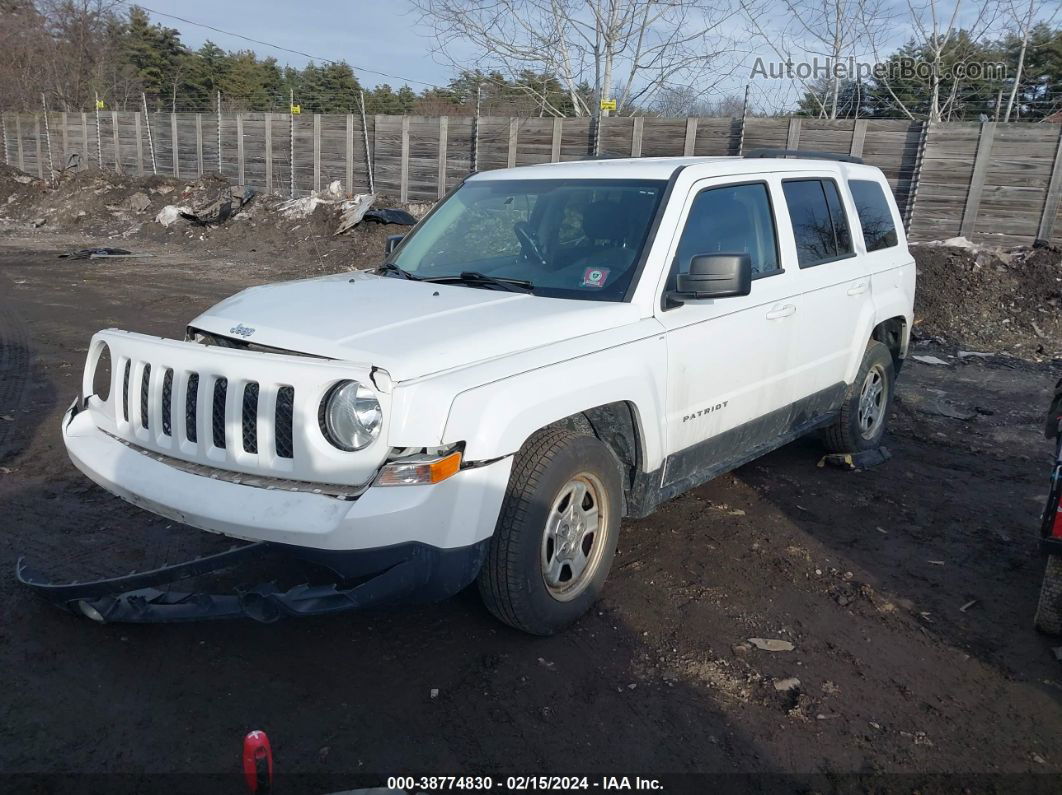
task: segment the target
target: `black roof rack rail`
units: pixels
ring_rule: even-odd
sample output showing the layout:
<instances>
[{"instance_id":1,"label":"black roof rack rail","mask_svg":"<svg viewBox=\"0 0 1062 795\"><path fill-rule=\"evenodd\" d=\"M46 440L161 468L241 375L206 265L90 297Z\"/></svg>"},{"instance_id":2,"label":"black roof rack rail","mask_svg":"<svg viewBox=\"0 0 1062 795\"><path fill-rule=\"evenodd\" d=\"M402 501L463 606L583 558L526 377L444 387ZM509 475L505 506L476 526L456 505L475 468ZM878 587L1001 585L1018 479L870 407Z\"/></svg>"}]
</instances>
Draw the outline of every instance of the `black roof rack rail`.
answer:
<instances>
[{"instance_id":1,"label":"black roof rack rail","mask_svg":"<svg viewBox=\"0 0 1062 795\"><path fill-rule=\"evenodd\" d=\"M775 158L794 157L812 159L819 159L839 161L860 164L864 163L863 158L822 151L776 148L761 148L748 151L743 156L747 158Z\"/></svg>"}]
</instances>

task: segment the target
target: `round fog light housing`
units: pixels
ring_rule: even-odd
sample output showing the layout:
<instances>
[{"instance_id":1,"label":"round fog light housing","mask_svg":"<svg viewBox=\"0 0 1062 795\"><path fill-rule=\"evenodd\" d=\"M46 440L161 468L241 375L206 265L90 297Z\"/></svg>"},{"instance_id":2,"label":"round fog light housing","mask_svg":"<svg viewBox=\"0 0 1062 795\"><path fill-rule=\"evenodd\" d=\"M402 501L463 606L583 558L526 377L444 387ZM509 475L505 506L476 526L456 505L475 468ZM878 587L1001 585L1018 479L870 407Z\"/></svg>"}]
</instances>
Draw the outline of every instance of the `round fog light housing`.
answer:
<instances>
[{"instance_id":1,"label":"round fog light housing","mask_svg":"<svg viewBox=\"0 0 1062 795\"><path fill-rule=\"evenodd\" d=\"M361 450L368 446L379 436L382 423L382 409L373 390L353 380L338 382L326 396L322 404L322 429L329 442L339 449L350 452Z\"/></svg>"}]
</instances>

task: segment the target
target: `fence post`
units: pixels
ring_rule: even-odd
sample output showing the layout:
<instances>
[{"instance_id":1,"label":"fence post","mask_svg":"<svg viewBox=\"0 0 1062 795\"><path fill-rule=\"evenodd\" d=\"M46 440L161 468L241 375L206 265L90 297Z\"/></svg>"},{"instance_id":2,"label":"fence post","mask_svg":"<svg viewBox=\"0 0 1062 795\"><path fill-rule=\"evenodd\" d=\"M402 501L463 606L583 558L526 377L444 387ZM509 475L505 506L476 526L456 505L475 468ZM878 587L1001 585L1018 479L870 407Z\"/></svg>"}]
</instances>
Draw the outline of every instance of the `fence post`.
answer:
<instances>
[{"instance_id":1,"label":"fence post","mask_svg":"<svg viewBox=\"0 0 1062 795\"><path fill-rule=\"evenodd\" d=\"M141 111L134 112L134 122L136 141L137 163L137 172L139 176L144 176L145 171L143 163L143 147L142 134Z\"/></svg>"},{"instance_id":2,"label":"fence post","mask_svg":"<svg viewBox=\"0 0 1062 795\"><path fill-rule=\"evenodd\" d=\"M361 91L359 105L362 123L367 173L368 177L369 191L373 195L375 192L373 168L365 109L364 100L364 92Z\"/></svg>"},{"instance_id":3,"label":"fence post","mask_svg":"<svg viewBox=\"0 0 1062 795\"><path fill-rule=\"evenodd\" d=\"M801 128L801 119L797 117L790 117L788 127L786 149L793 150L799 149L799 145Z\"/></svg>"},{"instance_id":4,"label":"fence post","mask_svg":"<svg viewBox=\"0 0 1062 795\"><path fill-rule=\"evenodd\" d=\"M273 114L267 111L264 115L264 139L265 161L265 181L267 193L272 193L273 189L273 157L272 134L272 120Z\"/></svg>"},{"instance_id":5,"label":"fence post","mask_svg":"<svg viewBox=\"0 0 1062 795\"><path fill-rule=\"evenodd\" d=\"M354 117L352 113L347 113L346 118L345 143L345 183L347 191L351 194L354 194L353 177L353 160L354 156L353 149L354 123Z\"/></svg>"},{"instance_id":6,"label":"fence post","mask_svg":"<svg viewBox=\"0 0 1062 795\"><path fill-rule=\"evenodd\" d=\"M176 114L171 112L170 117L172 152L172 168L174 177L180 178L179 159L179 151L178 128Z\"/></svg>"},{"instance_id":7,"label":"fence post","mask_svg":"<svg viewBox=\"0 0 1062 795\"><path fill-rule=\"evenodd\" d=\"M928 138L932 123L927 120L921 123L918 148L909 191L903 217L905 234L909 233L921 175Z\"/></svg>"},{"instance_id":8,"label":"fence post","mask_svg":"<svg viewBox=\"0 0 1062 795\"><path fill-rule=\"evenodd\" d=\"M8 140L6 122L6 112L0 113L0 124L2 124L3 136L3 144L5 164L10 165L10 157L8 145Z\"/></svg>"},{"instance_id":9,"label":"fence post","mask_svg":"<svg viewBox=\"0 0 1062 795\"><path fill-rule=\"evenodd\" d=\"M151 128L151 118L146 101L146 95L142 92L142 97L144 120L147 131L147 135L153 175L157 175L157 162L153 142L153 138Z\"/></svg>"},{"instance_id":10,"label":"fence post","mask_svg":"<svg viewBox=\"0 0 1062 795\"><path fill-rule=\"evenodd\" d=\"M973 234L986 175L990 162L991 151L996 122L985 122L981 125L974 165L959 232L960 236L970 239Z\"/></svg>"},{"instance_id":11,"label":"fence post","mask_svg":"<svg viewBox=\"0 0 1062 795\"><path fill-rule=\"evenodd\" d=\"M293 91L291 93L289 109L289 194L291 198L294 198L296 190L295 165L294 144L294 134Z\"/></svg>"},{"instance_id":12,"label":"fence post","mask_svg":"<svg viewBox=\"0 0 1062 795\"><path fill-rule=\"evenodd\" d=\"M698 123L698 119L694 117L686 119L686 127L683 151L684 156L690 156L694 155Z\"/></svg>"},{"instance_id":13,"label":"fence post","mask_svg":"<svg viewBox=\"0 0 1062 795\"><path fill-rule=\"evenodd\" d=\"M447 160L448 138L448 117L444 115L439 118L438 162L437 195L440 199L445 195L447 188Z\"/></svg>"},{"instance_id":14,"label":"fence post","mask_svg":"<svg viewBox=\"0 0 1062 795\"><path fill-rule=\"evenodd\" d=\"M204 152L202 126L202 114L197 112L195 115L195 129L197 165L197 172L199 177L202 177L205 171L204 162Z\"/></svg>"},{"instance_id":15,"label":"fence post","mask_svg":"<svg viewBox=\"0 0 1062 795\"><path fill-rule=\"evenodd\" d=\"M41 94L43 113L45 138L48 151L49 182L55 181L55 173L51 142L49 117L47 107L46 97L44 93Z\"/></svg>"},{"instance_id":16,"label":"fence post","mask_svg":"<svg viewBox=\"0 0 1062 795\"><path fill-rule=\"evenodd\" d=\"M115 170L117 174L122 174L118 125L118 111L112 109L111 113L112 129L112 136L114 147Z\"/></svg>"},{"instance_id":17,"label":"fence post","mask_svg":"<svg viewBox=\"0 0 1062 795\"><path fill-rule=\"evenodd\" d=\"M1060 201L1062 197L1062 126L1060 126L1058 143L1054 157L1050 180L1044 207L1038 228L1037 239L1046 241L1050 240Z\"/></svg>"},{"instance_id":18,"label":"fence post","mask_svg":"<svg viewBox=\"0 0 1062 795\"><path fill-rule=\"evenodd\" d=\"M89 144L89 137L87 116L87 112L81 112L82 134L82 156L79 160L79 171L87 169L90 163Z\"/></svg>"},{"instance_id":19,"label":"fence post","mask_svg":"<svg viewBox=\"0 0 1062 795\"><path fill-rule=\"evenodd\" d=\"M404 203L408 201L408 180L410 145L409 135L410 121L408 115L403 115L402 119L401 134L401 155L400 178L400 201Z\"/></svg>"},{"instance_id":20,"label":"fence post","mask_svg":"<svg viewBox=\"0 0 1062 795\"><path fill-rule=\"evenodd\" d=\"M315 191L321 191L321 116L318 112L313 115L313 182Z\"/></svg>"},{"instance_id":21,"label":"fence post","mask_svg":"<svg viewBox=\"0 0 1062 795\"><path fill-rule=\"evenodd\" d=\"M103 170L102 149L102 140L99 101L97 92L96 96L95 115L96 124L97 144L98 166L101 171Z\"/></svg>"},{"instance_id":22,"label":"fence post","mask_svg":"<svg viewBox=\"0 0 1062 795\"><path fill-rule=\"evenodd\" d=\"M631 154L632 157L641 157L643 133L644 121L644 117L638 116L633 119Z\"/></svg>"},{"instance_id":23,"label":"fence post","mask_svg":"<svg viewBox=\"0 0 1062 795\"><path fill-rule=\"evenodd\" d=\"M217 90L217 131L218 153L218 171L219 175L223 173L222 144L222 122L221 99L221 92Z\"/></svg>"},{"instance_id":24,"label":"fence post","mask_svg":"<svg viewBox=\"0 0 1062 795\"><path fill-rule=\"evenodd\" d=\"M68 112L61 112L62 134L62 163L61 168L65 171L68 161L69 154Z\"/></svg>"},{"instance_id":25,"label":"fence post","mask_svg":"<svg viewBox=\"0 0 1062 795\"><path fill-rule=\"evenodd\" d=\"M44 179L40 127L40 115L34 112L34 133L36 158L38 177Z\"/></svg>"},{"instance_id":26,"label":"fence post","mask_svg":"<svg viewBox=\"0 0 1062 795\"><path fill-rule=\"evenodd\" d=\"M236 117L237 141L238 177L238 185L245 185L245 173L244 140L243 136L244 130L242 112L237 112Z\"/></svg>"},{"instance_id":27,"label":"fence post","mask_svg":"<svg viewBox=\"0 0 1062 795\"><path fill-rule=\"evenodd\" d=\"M507 165L510 168L515 167L516 163L518 140L518 128L519 120L515 117L510 117L509 122Z\"/></svg>"},{"instance_id":28,"label":"fence post","mask_svg":"<svg viewBox=\"0 0 1062 795\"><path fill-rule=\"evenodd\" d=\"M24 149L22 137L21 122L21 114L17 111L15 114L17 151L18 167L20 170L25 171L24 153Z\"/></svg>"},{"instance_id":29,"label":"fence post","mask_svg":"<svg viewBox=\"0 0 1062 795\"><path fill-rule=\"evenodd\" d=\"M560 161L562 139L563 137L563 117L555 117L553 121L552 141L551 152L551 162L555 163Z\"/></svg>"},{"instance_id":30,"label":"fence post","mask_svg":"<svg viewBox=\"0 0 1062 795\"><path fill-rule=\"evenodd\" d=\"M853 157L862 157L863 150L868 122L864 119L860 119L855 121L849 155Z\"/></svg>"}]
</instances>

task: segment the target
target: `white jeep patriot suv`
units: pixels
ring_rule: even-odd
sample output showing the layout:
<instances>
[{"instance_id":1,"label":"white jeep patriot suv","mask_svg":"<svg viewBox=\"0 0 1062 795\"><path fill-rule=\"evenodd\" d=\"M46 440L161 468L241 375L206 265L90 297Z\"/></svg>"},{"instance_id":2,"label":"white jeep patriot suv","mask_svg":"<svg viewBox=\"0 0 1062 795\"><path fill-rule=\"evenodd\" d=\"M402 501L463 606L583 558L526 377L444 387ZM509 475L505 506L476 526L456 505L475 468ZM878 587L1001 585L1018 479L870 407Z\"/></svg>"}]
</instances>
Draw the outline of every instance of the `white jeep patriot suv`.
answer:
<instances>
[{"instance_id":1,"label":"white jeep patriot suv","mask_svg":"<svg viewBox=\"0 0 1062 795\"><path fill-rule=\"evenodd\" d=\"M247 289L192 320L183 342L109 329L92 339L81 395L63 420L63 436L72 461L95 483L137 505L184 524L325 561L340 582L309 594L262 589L242 594L232 613L267 619L290 613L323 612L416 595L440 598L476 582L490 612L514 627L536 634L553 633L583 614L599 595L610 568L622 518L645 516L662 502L817 428L835 452L878 447L912 323L915 268L889 186L881 172L852 158L796 157L664 158L583 161L491 171L470 176L401 240L391 238L386 262L376 269ZM99 620L137 620L95 591L77 601L80 611Z\"/></svg>"}]
</instances>

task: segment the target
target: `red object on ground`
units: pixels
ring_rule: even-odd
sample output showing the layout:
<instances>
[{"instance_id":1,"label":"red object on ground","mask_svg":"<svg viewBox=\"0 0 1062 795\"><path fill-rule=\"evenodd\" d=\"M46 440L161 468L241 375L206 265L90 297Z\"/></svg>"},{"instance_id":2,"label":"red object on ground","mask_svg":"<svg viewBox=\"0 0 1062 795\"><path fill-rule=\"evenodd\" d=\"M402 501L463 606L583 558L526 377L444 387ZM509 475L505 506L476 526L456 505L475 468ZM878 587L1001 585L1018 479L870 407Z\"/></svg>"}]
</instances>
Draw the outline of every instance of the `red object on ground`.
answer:
<instances>
[{"instance_id":1,"label":"red object on ground","mask_svg":"<svg viewBox=\"0 0 1062 795\"><path fill-rule=\"evenodd\" d=\"M1055 538L1062 539L1062 493L1060 493L1059 498L1058 505L1056 506L1054 520L1051 532L1051 536Z\"/></svg>"},{"instance_id":2,"label":"red object on ground","mask_svg":"<svg viewBox=\"0 0 1062 795\"><path fill-rule=\"evenodd\" d=\"M250 792L255 793L271 793L273 774L273 761L270 743L265 732L256 730L249 733L245 736L243 746L243 768L246 782Z\"/></svg>"}]
</instances>

